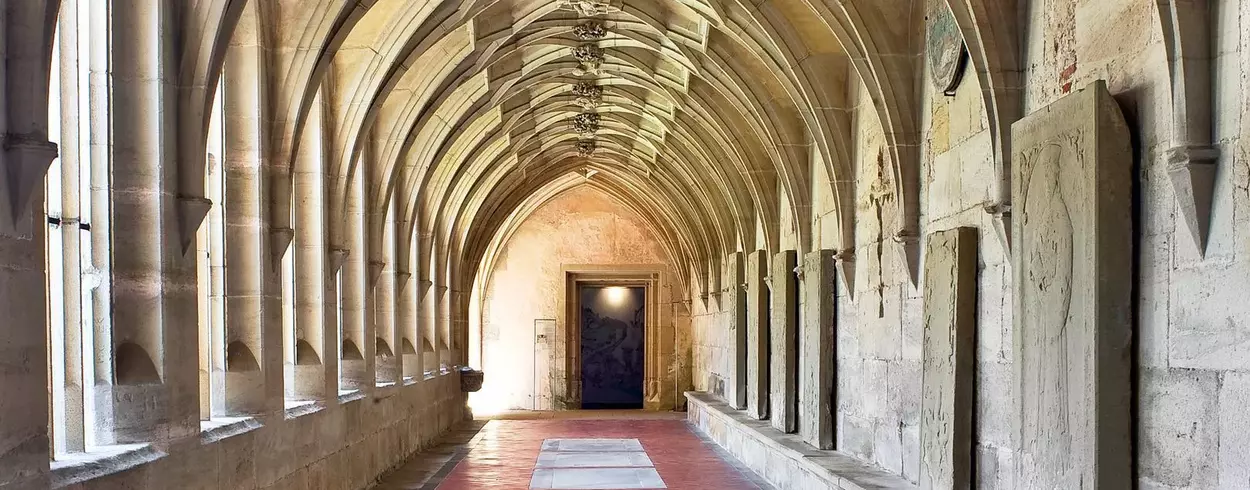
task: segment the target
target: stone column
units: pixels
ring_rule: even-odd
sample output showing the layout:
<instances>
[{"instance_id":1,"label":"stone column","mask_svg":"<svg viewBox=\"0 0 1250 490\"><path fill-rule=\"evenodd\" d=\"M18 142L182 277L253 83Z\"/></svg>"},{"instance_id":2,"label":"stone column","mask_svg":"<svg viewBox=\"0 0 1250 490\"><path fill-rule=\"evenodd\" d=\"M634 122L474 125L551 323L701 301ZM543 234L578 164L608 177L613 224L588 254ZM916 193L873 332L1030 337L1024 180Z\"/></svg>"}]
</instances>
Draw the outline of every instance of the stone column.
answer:
<instances>
[{"instance_id":1,"label":"stone column","mask_svg":"<svg viewBox=\"0 0 1250 490\"><path fill-rule=\"evenodd\" d=\"M80 113L80 98L86 95L80 92L78 64L87 62L88 53L79 51L80 41L78 34L79 7L76 1L62 3L57 41L60 49L59 66L51 66L60 73L58 86L49 90L60 90L59 127L53 124L49 131L59 131L60 151L60 196L48 195L48 199L60 199L61 224L55 232L60 232L62 241L62 305L62 362L55 368L52 388L62 407L53 414L61 416L54 423L54 441L59 452L81 452L86 450L86 405L88 399L84 345L82 259L82 197L84 193L79 183L83 164L90 165L89 155L81 152L80 141L90 136L79 132L80 117L88 117L87 113ZM48 257L51 262L59 257ZM53 269L49 263L49 275Z\"/></svg>"},{"instance_id":2,"label":"stone column","mask_svg":"<svg viewBox=\"0 0 1250 490\"><path fill-rule=\"evenodd\" d=\"M420 344L414 346L421 351L423 373L437 371L438 367L437 337L435 303L436 291L431 280L423 280L418 281L418 323L417 327Z\"/></svg>"},{"instance_id":3,"label":"stone column","mask_svg":"<svg viewBox=\"0 0 1250 490\"><path fill-rule=\"evenodd\" d=\"M923 291L924 304L923 377L920 427L921 439L920 484L922 489L964 489L972 487L973 417L975 412L976 342L978 234L975 228L964 227L932 233L926 243Z\"/></svg>"},{"instance_id":4,"label":"stone column","mask_svg":"<svg viewBox=\"0 0 1250 490\"><path fill-rule=\"evenodd\" d=\"M344 241L350 249L341 273L342 329L342 385L347 389L370 391L376 386L375 341L372 310L373 296L369 279L369 256L366 237L369 216L365 212L362 172L348 187L346 201L346 223ZM343 219L345 218L330 215L330 219ZM356 168L358 173L363 169L359 163Z\"/></svg>"},{"instance_id":5,"label":"stone column","mask_svg":"<svg viewBox=\"0 0 1250 490\"><path fill-rule=\"evenodd\" d=\"M768 419L769 405L769 343L769 294L765 279L767 275L767 253L761 250L748 253L744 275L746 290L745 308L746 306L747 365L746 410L751 417L758 419Z\"/></svg>"},{"instance_id":6,"label":"stone column","mask_svg":"<svg viewBox=\"0 0 1250 490\"><path fill-rule=\"evenodd\" d=\"M230 414L259 414L276 407L272 399L267 400L265 365L274 352L281 354L281 345L267 345L264 332L271 326L266 313L266 276L278 272L267 260L265 220L262 214L266 206L262 162L262 121L260 111L263 104L256 68L260 62L258 47L234 45L228 49L222 79L224 147L223 169L224 181L225 256L225 302L226 362L224 378L226 412ZM281 340L280 334L272 340Z\"/></svg>"},{"instance_id":7,"label":"stone column","mask_svg":"<svg viewBox=\"0 0 1250 490\"><path fill-rule=\"evenodd\" d=\"M833 410L835 406L835 375L834 371L836 355L835 344L836 264L833 250L818 250L806 254L803 267L803 323L800 333L798 396L800 409L800 435L806 442L819 449L833 449Z\"/></svg>"},{"instance_id":8,"label":"stone column","mask_svg":"<svg viewBox=\"0 0 1250 490\"><path fill-rule=\"evenodd\" d=\"M370 261L370 279L372 284L371 293L373 308L372 316L375 335L375 355L376 383L402 383L402 362L399 330L396 324L396 318L398 297L395 270L395 240L394 208L384 215L376 212L370 219L382 221L379 232L370 237L376 238L381 242L376 245L371 244L369 248L382 250L380 256Z\"/></svg>"},{"instance_id":9,"label":"stone column","mask_svg":"<svg viewBox=\"0 0 1250 490\"><path fill-rule=\"evenodd\" d=\"M1013 124L1012 193L1013 218L1012 229L1015 404L1014 431L1016 484L1020 488L1122 488L1132 480L1131 341L1132 337L1133 179L1129 128L1103 80L1098 80Z\"/></svg>"},{"instance_id":10,"label":"stone column","mask_svg":"<svg viewBox=\"0 0 1250 490\"><path fill-rule=\"evenodd\" d=\"M42 41L49 38L54 26L48 22L48 2L7 2L1 17L5 60L0 108L0 138L4 143L0 150L0 208L0 311L5 313L0 329L0 393L0 488L49 488L48 402L44 394L47 388L47 319L45 309L45 223L43 219L43 178L57 150L47 137L48 46Z\"/></svg>"},{"instance_id":11,"label":"stone column","mask_svg":"<svg viewBox=\"0 0 1250 490\"><path fill-rule=\"evenodd\" d=\"M450 349L449 343L450 339L450 290L444 283L447 279L440 274L435 283L435 321L434 325L438 340L435 346L437 353L439 369L446 371L451 366Z\"/></svg>"},{"instance_id":12,"label":"stone column","mask_svg":"<svg viewBox=\"0 0 1250 490\"><path fill-rule=\"evenodd\" d=\"M421 381L423 377L422 337L418 325L420 289L418 281L413 278L411 272L397 270L396 275L397 290L396 317L397 329L400 340L400 347L397 355L401 356L403 381ZM396 237L396 254L409 256L408 264L416 263L415 247L411 246L400 248L401 244L411 243ZM408 228L397 221L396 229L399 233Z\"/></svg>"},{"instance_id":13,"label":"stone column","mask_svg":"<svg viewBox=\"0 0 1250 490\"><path fill-rule=\"evenodd\" d=\"M179 439L199 432L197 365L186 360L196 358L196 275L194 255L184 238L195 230L184 229L188 223L197 223L211 204L205 200L178 196L174 147L175 88L168 74L174 69L161 64L175 57L168 55L174 36L162 31L174 28L171 9L134 1L111 3L112 51L108 58L112 64L111 142L112 146L111 230L112 286L112 385L103 387L100 398L107 406L103 413L112 415L101 424L121 443Z\"/></svg>"},{"instance_id":14,"label":"stone column","mask_svg":"<svg viewBox=\"0 0 1250 490\"><path fill-rule=\"evenodd\" d=\"M772 291L771 302L770 345L770 417L772 426L781 432L791 433L797 431L797 312L797 278L794 271L797 265L797 253L793 250L785 250L774 256L769 279Z\"/></svg>"},{"instance_id":15,"label":"stone column","mask_svg":"<svg viewBox=\"0 0 1250 490\"><path fill-rule=\"evenodd\" d=\"M730 256L729 267L730 271L726 296L728 296L733 309L731 350L733 368L731 372L732 377L729 388L730 393L726 396L733 408L742 410L747 408L748 347L747 336L747 292L744 274L746 266L745 254L741 252L736 252Z\"/></svg>"},{"instance_id":16,"label":"stone column","mask_svg":"<svg viewBox=\"0 0 1250 490\"><path fill-rule=\"evenodd\" d=\"M327 244L328 229L325 208L325 179L323 168L321 103L319 95L310 106L309 119L301 135L300 149L293 168L294 220L294 240L293 244L295 283L295 355L289 397L305 400L337 401L338 393L338 328L337 275L342 256L333 252Z\"/></svg>"}]
</instances>

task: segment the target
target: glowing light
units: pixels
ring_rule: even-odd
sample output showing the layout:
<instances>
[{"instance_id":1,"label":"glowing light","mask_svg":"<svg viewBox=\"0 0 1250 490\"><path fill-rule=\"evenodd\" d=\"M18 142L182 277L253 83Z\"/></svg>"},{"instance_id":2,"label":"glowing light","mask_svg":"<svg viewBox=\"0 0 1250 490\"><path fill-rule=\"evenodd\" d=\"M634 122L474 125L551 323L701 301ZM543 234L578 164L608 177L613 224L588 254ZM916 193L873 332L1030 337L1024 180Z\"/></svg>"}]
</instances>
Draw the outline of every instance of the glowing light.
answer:
<instances>
[{"instance_id":1,"label":"glowing light","mask_svg":"<svg viewBox=\"0 0 1250 490\"><path fill-rule=\"evenodd\" d=\"M624 287L606 287L603 291L608 302L613 305L621 305L625 303L628 297L629 290Z\"/></svg>"}]
</instances>

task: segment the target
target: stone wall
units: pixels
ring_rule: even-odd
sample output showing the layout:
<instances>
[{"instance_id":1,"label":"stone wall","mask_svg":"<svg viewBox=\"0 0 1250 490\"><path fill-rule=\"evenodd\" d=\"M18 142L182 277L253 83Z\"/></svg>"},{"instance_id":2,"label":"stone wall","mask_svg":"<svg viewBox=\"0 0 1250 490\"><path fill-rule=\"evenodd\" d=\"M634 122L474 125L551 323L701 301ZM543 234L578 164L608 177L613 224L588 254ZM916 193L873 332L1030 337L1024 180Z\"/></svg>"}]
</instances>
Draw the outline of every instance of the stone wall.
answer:
<instances>
[{"instance_id":1,"label":"stone wall","mask_svg":"<svg viewBox=\"0 0 1250 490\"><path fill-rule=\"evenodd\" d=\"M1173 135L1169 71L1157 3L1140 0L1078 1L1046 0L1023 6L1024 66L1023 115L1103 78L1131 128L1135 179L1134 380L1136 477L1143 488L1238 488L1250 482L1250 418L1243 409L1250 393L1250 304L1239 297L1250 285L1250 178L1243 120L1250 114L1250 99L1243 95L1250 50L1250 3L1211 1L1215 23L1215 140L1220 152L1208 241L1202 254L1180 216L1168 166L1168 150L1180 144ZM855 242L852 285L837 284L835 448L914 482L918 481L923 340L922 296L894 234L897 227L896 188L884 132L866 88L861 83L852 94L852 157L857 168ZM996 175L990 124L975 73L969 68L952 96L943 95L922 76L920 158L920 236L962 226L979 229L977 266L975 476L979 488L1013 488L1017 480L1013 437L1013 352L1012 267L1004 224L983 207L994 197ZM696 370L715 380L730 373L723 350L732 340L722 311L696 312ZM824 170L814 164L810 250L842 248L833 221L833 204ZM782 198L781 249L800 248L789 212L793 205ZM929 12L945 2L928 1Z\"/></svg>"},{"instance_id":2,"label":"stone wall","mask_svg":"<svg viewBox=\"0 0 1250 490\"><path fill-rule=\"evenodd\" d=\"M203 432L199 438L176 443L171 447L142 450L96 463L62 470L54 462L54 486L68 485L72 489L138 488L323 489L356 490L370 486L379 476L422 449L429 447L466 415L458 374L439 375L417 383L395 388L379 388L371 396L347 395L334 407L309 406L258 419L248 419Z\"/></svg>"},{"instance_id":3,"label":"stone wall","mask_svg":"<svg viewBox=\"0 0 1250 490\"><path fill-rule=\"evenodd\" d=\"M535 320L560 320L564 315L560 310L566 287L565 267L592 264L599 268L622 266L655 266L671 270L667 256L645 221L636 213L598 190L585 186L567 191L539 207L522 222L503 245L482 294L482 357L486 380L482 391L471 396L475 409L551 409L550 360L555 339L547 339L535 347ZM672 300L665 299L660 302L672 308ZM667 298L671 295L662 290L661 295Z\"/></svg>"}]
</instances>

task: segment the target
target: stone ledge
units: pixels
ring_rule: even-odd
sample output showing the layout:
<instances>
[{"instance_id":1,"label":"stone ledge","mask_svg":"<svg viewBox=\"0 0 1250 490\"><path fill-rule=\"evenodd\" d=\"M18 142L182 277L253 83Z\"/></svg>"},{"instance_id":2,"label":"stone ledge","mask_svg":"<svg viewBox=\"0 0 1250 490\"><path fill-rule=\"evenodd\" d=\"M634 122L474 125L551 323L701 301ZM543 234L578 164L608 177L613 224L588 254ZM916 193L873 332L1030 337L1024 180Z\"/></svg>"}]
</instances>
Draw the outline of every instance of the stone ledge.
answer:
<instances>
[{"instance_id":1,"label":"stone ledge","mask_svg":"<svg viewBox=\"0 0 1250 490\"><path fill-rule=\"evenodd\" d=\"M754 472L779 489L831 488L849 490L896 489L914 490L918 488L899 476L882 470L845 453L815 449L793 434L782 433L772 428L767 420L755 420L711 395L703 392L685 392L688 403L688 423L701 431Z\"/></svg>"},{"instance_id":2,"label":"stone ledge","mask_svg":"<svg viewBox=\"0 0 1250 490\"><path fill-rule=\"evenodd\" d=\"M249 432L261 428L261 423L253 417L221 417L223 418L212 419L208 421L201 421L201 444L210 444L231 437Z\"/></svg>"},{"instance_id":3,"label":"stone ledge","mask_svg":"<svg viewBox=\"0 0 1250 490\"><path fill-rule=\"evenodd\" d=\"M132 444L91 448L89 452L71 454L51 463L51 488L59 488L84 482L88 480L119 472L161 459L167 455L148 444Z\"/></svg>"}]
</instances>

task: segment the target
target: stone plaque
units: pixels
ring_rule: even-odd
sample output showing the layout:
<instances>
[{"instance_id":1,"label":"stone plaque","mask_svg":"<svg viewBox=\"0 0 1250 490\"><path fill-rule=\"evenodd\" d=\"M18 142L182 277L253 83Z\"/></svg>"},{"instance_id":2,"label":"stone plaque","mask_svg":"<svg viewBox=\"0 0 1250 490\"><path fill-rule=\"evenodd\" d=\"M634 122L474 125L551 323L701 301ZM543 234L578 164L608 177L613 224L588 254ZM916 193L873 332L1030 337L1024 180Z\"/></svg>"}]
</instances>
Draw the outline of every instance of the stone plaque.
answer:
<instances>
[{"instance_id":1,"label":"stone plaque","mask_svg":"<svg viewBox=\"0 0 1250 490\"><path fill-rule=\"evenodd\" d=\"M953 16L945 2L941 2L931 12L926 41L926 56L931 81L935 89L947 95L953 95L961 80L967 58L967 53L961 32Z\"/></svg>"},{"instance_id":2,"label":"stone plaque","mask_svg":"<svg viewBox=\"0 0 1250 490\"><path fill-rule=\"evenodd\" d=\"M1129 362L1131 358L1132 206L1133 180L1129 130L1119 109L1101 80L1062 98L1013 124L1012 193L1013 208L1014 376L1016 385L1014 435L1017 488L1130 488L1132 459Z\"/></svg>"},{"instance_id":3,"label":"stone plaque","mask_svg":"<svg viewBox=\"0 0 1250 490\"><path fill-rule=\"evenodd\" d=\"M797 283L795 272L797 257L796 250L781 251L774 256L770 277L772 294L770 334L770 413L771 425L776 429L786 433L794 433L797 429Z\"/></svg>"},{"instance_id":4,"label":"stone plaque","mask_svg":"<svg viewBox=\"0 0 1250 490\"><path fill-rule=\"evenodd\" d=\"M806 254L804 262L803 289L803 324L800 330L799 389L800 424L799 433L803 440L819 449L833 449L834 363L836 357L834 330L835 326L836 264L833 250L819 250Z\"/></svg>"},{"instance_id":5,"label":"stone plaque","mask_svg":"<svg viewBox=\"0 0 1250 490\"><path fill-rule=\"evenodd\" d=\"M748 373L747 365L748 361L747 314L747 292L745 288L745 253L737 252L730 256L729 269L731 273L727 296L732 298L733 324L733 365L732 396L730 400L733 407L740 410L747 408L747 395L746 390Z\"/></svg>"},{"instance_id":6,"label":"stone plaque","mask_svg":"<svg viewBox=\"0 0 1250 490\"><path fill-rule=\"evenodd\" d=\"M744 277L747 285L746 290L747 373L747 411L750 416L757 419L764 419L768 418L769 400L769 380L768 376L769 358L769 334L768 330L769 314L769 292L763 278L767 275L767 256L765 251L758 251L748 254Z\"/></svg>"},{"instance_id":7,"label":"stone plaque","mask_svg":"<svg viewBox=\"0 0 1250 490\"><path fill-rule=\"evenodd\" d=\"M969 489L972 483L973 417L975 410L975 348L978 235L975 228L963 227L934 233L928 238L925 254L923 293L924 301L923 376L920 428L921 440L920 485L921 489Z\"/></svg>"}]
</instances>

